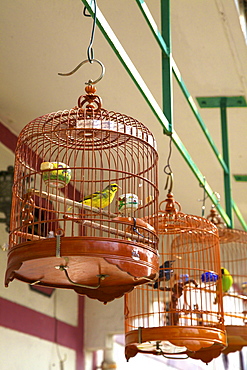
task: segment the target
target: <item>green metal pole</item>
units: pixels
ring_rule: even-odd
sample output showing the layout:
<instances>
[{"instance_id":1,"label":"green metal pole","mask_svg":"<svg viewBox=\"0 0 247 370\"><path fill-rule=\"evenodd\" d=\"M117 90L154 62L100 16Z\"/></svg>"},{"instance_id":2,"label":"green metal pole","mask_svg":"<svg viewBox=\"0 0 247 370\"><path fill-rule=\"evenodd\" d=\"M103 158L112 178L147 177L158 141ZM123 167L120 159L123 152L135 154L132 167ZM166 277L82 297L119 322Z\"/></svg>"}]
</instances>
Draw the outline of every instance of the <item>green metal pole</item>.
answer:
<instances>
[{"instance_id":1,"label":"green metal pole","mask_svg":"<svg viewBox=\"0 0 247 370\"><path fill-rule=\"evenodd\" d=\"M132 79L139 89L161 124L166 134L170 134L168 120L150 92L136 69L125 51L113 32L100 10L98 8L97 13L97 24L106 39ZM222 207L218 204L218 200L209 185L192 159L187 150L181 141L174 129L173 128L172 139L187 163L201 184L203 184L207 193L216 207L225 222L229 227L230 221L228 216ZM81 0L86 7L90 14L93 14L93 8L90 0ZM143 0L139 0L142 10L147 10ZM150 13L149 12L146 18L150 21L151 19ZM166 55L170 55L167 52L167 47L163 51ZM154 30L155 35L160 39L158 33ZM164 47L164 42L161 43Z\"/></svg>"},{"instance_id":2,"label":"green metal pole","mask_svg":"<svg viewBox=\"0 0 247 370\"><path fill-rule=\"evenodd\" d=\"M228 172L224 171L224 178L225 200L225 204L226 212L231 222L229 227L233 228L233 223L232 208L233 208L231 192L230 170L229 151L228 138L227 117L226 107L227 105L227 99L226 97L222 97L220 102L221 122L222 145L223 157L224 161L228 168Z\"/></svg>"},{"instance_id":3,"label":"green metal pole","mask_svg":"<svg viewBox=\"0 0 247 370\"><path fill-rule=\"evenodd\" d=\"M170 53L170 51L168 47L165 42L163 37L159 31L158 27L154 20L151 13L148 8L144 0L136 0L136 2L140 9L148 25L161 49L163 53L165 53L168 57Z\"/></svg>"},{"instance_id":4,"label":"green metal pole","mask_svg":"<svg viewBox=\"0 0 247 370\"><path fill-rule=\"evenodd\" d=\"M144 0L136 0L137 3L150 29L153 34L155 39L160 47L163 54L164 60L166 55L169 58L173 73L187 101L201 128L213 150L218 160L224 171L228 170L226 165L223 160L222 156L219 152L207 128L200 115L195 102L188 90L183 80L180 72L175 62L172 57L171 50L170 23L170 18L166 19L169 12L169 6L166 11L167 5L167 0L161 0L161 11L163 12L162 17L163 21L167 21L167 26L163 23L164 27L163 36L159 31L158 27ZM168 130L164 129L165 134L169 134L171 131L173 125L171 121L168 125ZM166 36L169 44L169 48L164 39ZM164 110L168 115L169 109L164 107ZM166 27L169 31L167 33ZM163 81L163 86L165 83Z\"/></svg>"},{"instance_id":5,"label":"green metal pole","mask_svg":"<svg viewBox=\"0 0 247 370\"><path fill-rule=\"evenodd\" d=\"M159 121L163 128L164 132L169 133L169 123L165 115L152 94L126 52L119 41L111 28L98 7L97 8L97 24L102 33L126 70L130 76L151 109ZM92 16L94 13L94 9L93 4L91 0L81 0L84 5L87 9Z\"/></svg>"},{"instance_id":6,"label":"green metal pole","mask_svg":"<svg viewBox=\"0 0 247 370\"><path fill-rule=\"evenodd\" d=\"M247 232L247 225L238 207L232 198L232 205L234 212L241 224L245 232L246 230Z\"/></svg>"},{"instance_id":7,"label":"green metal pole","mask_svg":"<svg viewBox=\"0 0 247 370\"><path fill-rule=\"evenodd\" d=\"M170 0L161 0L161 33L166 45L167 45L169 55L163 52L162 53L162 70L163 104L163 111L169 123L169 132L172 133L173 125L172 109L173 105L172 81L172 74L171 57L170 59L171 51L171 41L170 18Z\"/></svg>"}]
</instances>

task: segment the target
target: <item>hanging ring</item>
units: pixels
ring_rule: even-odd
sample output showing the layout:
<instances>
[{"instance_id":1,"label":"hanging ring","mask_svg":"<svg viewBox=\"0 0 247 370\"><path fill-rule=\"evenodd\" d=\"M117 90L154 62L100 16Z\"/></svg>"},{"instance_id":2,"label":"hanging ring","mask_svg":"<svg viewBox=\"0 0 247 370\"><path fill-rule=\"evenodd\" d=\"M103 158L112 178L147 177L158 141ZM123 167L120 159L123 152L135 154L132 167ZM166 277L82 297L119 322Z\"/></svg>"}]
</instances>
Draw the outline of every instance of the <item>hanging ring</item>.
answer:
<instances>
[{"instance_id":1,"label":"hanging ring","mask_svg":"<svg viewBox=\"0 0 247 370\"><path fill-rule=\"evenodd\" d=\"M82 61L81 63L70 72L66 73L58 73L58 75L63 76L69 76L73 74L83 65L90 62L95 62L99 64L101 67L101 73L100 77L93 81L94 80L90 80L84 84L88 85L92 85L98 83L103 77L105 73L105 68L102 62L96 59L92 59L91 61L87 60Z\"/></svg>"}]
</instances>

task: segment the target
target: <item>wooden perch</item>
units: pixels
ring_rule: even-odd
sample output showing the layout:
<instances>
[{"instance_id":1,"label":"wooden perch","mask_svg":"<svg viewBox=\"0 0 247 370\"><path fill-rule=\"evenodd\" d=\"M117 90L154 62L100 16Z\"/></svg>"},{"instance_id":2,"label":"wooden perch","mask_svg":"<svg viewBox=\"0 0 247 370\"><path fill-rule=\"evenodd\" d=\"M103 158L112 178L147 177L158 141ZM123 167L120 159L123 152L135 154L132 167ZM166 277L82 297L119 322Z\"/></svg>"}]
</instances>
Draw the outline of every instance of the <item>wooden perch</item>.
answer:
<instances>
[{"instance_id":1,"label":"wooden perch","mask_svg":"<svg viewBox=\"0 0 247 370\"><path fill-rule=\"evenodd\" d=\"M99 208L89 206L73 200L56 195L52 193L48 193L44 191L34 190L36 189L32 189L28 192L38 195L42 198L48 199L53 201L65 204L68 206L73 207L82 208L91 212L104 215L110 217L110 218L114 218L118 216L117 214L106 211L102 209L97 209Z\"/></svg>"},{"instance_id":2,"label":"wooden perch","mask_svg":"<svg viewBox=\"0 0 247 370\"><path fill-rule=\"evenodd\" d=\"M25 238L29 240L35 240L46 239L46 238L41 236L29 233L21 232L22 231L17 231L16 234L17 235L21 237Z\"/></svg>"},{"instance_id":3,"label":"wooden perch","mask_svg":"<svg viewBox=\"0 0 247 370\"><path fill-rule=\"evenodd\" d=\"M65 219L77 222L78 223L82 223L83 226L91 227L102 231L111 233L112 234L122 236L126 238L131 238L132 240L143 241L150 244L154 244L154 242L147 238L127 232L110 227L105 225L101 225L95 222L92 222L88 220L82 220L67 216L69 217L65 217ZM36 240L47 239L47 238L29 233L18 231L16 234L21 237L25 238L29 240Z\"/></svg>"},{"instance_id":4,"label":"wooden perch","mask_svg":"<svg viewBox=\"0 0 247 370\"><path fill-rule=\"evenodd\" d=\"M233 293L229 293L227 292L223 294L223 298L225 296L233 297L231 298L236 298L244 300L247 300L247 296L245 295L237 294Z\"/></svg>"},{"instance_id":5,"label":"wooden perch","mask_svg":"<svg viewBox=\"0 0 247 370\"><path fill-rule=\"evenodd\" d=\"M133 240L141 241L146 243L153 244L155 242L151 240L142 236L133 234L129 232L126 232L122 230L115 229L115 228L100 224L92 221L81 219L76 218L68 216L65 216L65 220L66 219L77 222L82 224L82 226L91 227L105 232L109 232L111 234L122 236L126 238L130 238Z\"/></svg>"}]
</instances>

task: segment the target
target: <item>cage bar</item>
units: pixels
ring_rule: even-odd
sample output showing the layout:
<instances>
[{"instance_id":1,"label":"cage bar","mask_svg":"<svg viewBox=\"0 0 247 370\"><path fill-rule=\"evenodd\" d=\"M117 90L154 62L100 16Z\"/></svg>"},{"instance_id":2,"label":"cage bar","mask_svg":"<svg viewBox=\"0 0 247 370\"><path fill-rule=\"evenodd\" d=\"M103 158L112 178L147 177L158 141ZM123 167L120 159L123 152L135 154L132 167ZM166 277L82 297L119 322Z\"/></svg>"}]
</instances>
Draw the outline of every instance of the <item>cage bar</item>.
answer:
<instances>
[{"instance_id":1,"label":"cage bar","mask_svg":"<svg viewBox=\"0 0 247 370\"><path fill-rule=\"evenodd\" d=\"M6 285L15 278L31 284L73 289L78 293L107 302L124 294L136 285L144 283L155 278L158 272L158 237L154 226L144 221L157 210L158 195L157 180L157 168L158 158L155 139L150 131L139 121L126 115L102 109L100 96L95 95L96 89L90 84L86 89L86 95L79 97L78 104L75 108L48 114L34 120L24 127L19 137L16 150L8 261L5 281Z\"/></svg>"},{"instance_id":2,"label":"cage bar","mask_svg":"<svg viewBox=\"0 0 247 370\"><path fill-rule=\"evenodd\" d=\"M247 234L244 230L230 229L226 228L221 218L213 206L208 219L218 227L220 245L221 267L227 270L229 276L226 275L226 279L230 279L229 284L223 292L223 304L228 347L223 351L226 354L240 350L245 346L247 346Z\"/></svg>"},{"instance_id":3,"label":"cage bar","mask_svg":"<svg viewBox=\"0 0 247 370\"><path fill-rule=\"evenodd\" d=\"M217 227L205 218L182 213L180 205L174 200L173 195L169 193L167 199L160 204L159 213L148 220L152 225L152 220L158 223L160 266L159 278L153 283L148 283L136 288L125 297L125 317L126 359L135 356L138 352L151 353L155 355L187 357L198 358L207 363L218 356L226 346L226 340L222 302L222 292L220 270L219 240Z\"/></svg>"}]
</instances>

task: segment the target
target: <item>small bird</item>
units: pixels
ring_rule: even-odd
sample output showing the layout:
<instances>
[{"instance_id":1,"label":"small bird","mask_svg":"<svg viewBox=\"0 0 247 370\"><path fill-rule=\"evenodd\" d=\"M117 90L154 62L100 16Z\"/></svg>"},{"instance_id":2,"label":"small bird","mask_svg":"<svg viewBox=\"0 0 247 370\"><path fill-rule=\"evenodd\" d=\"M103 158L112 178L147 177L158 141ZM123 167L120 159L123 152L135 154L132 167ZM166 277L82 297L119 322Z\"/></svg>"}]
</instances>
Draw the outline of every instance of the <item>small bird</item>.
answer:
<instances>
[{"instance_id":1,"label":"small bird","mask_svg":"<svg viewBox=\"0 0 247 370\"><path fill-rule=\"evenodd\" d=\"M230 273L226 268L222 267L221 268L221 275L222 291L223 295L228 292L228 291L231 287L233 283L233 279ZM214 303L216 304L218 301L218 294L216 294L216 297ZM218 292L218 289L217 290Z\"/></svg>"},{"instance_id":2,"label":"small bird","mask_svg":"<svg viewBox=\"0 0 247 370\"><path fill-rule=\"evenodd\" d=\"M115 183L112 183L105 188L101 191L98 191L85 197L81 200L79 202L83 203L83 204L91 207L100 208L104 208L111 204L115 196L116 192L120 187L120 186Z\"/></svg>"},{"instance_id":3,"label":"small bird","mask_svg":"<svg viewBox=\"0 0 247 370\"><path fill-rule=\"evenodd\" d=\"M161 280L162 281L168 281L170 280L173 273L172 266L172 265L175 261L176 260L171 260L169 261L165 261L159 268L159 277L156 281L153 286L154 289L159 289Z\"/></svg>"},{"instance_id":4,"label":"small bird","mask_svg":"<svg viewBox=\"0 0 247 370\"><path fill-rule=\"evenodd\" d=\"M231 287L233 283L233 279L232 276L231 276L229 271L225 268L221 267L222 281L222 286L223 294L227 292Z\"/></svg>"}]
</instances>

